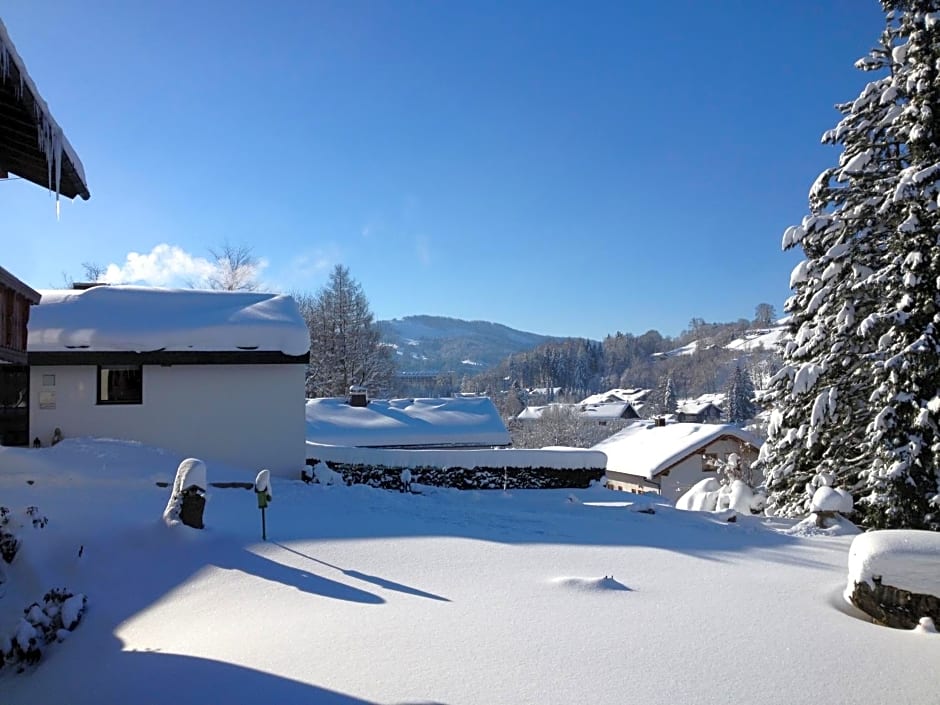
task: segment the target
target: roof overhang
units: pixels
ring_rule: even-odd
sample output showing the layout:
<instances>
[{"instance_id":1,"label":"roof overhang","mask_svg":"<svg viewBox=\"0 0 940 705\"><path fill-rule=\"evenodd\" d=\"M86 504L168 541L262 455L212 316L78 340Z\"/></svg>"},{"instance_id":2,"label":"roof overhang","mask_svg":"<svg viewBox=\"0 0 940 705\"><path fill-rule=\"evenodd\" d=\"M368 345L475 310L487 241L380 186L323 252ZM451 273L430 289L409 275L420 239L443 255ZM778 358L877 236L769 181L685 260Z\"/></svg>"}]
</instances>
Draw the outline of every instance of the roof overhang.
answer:
<instances>
[{"instance_id":1,"label":"roof overhang","mask_svg":"<svg viewBox=\"0 0 940 705\"><path fill-rule=\"evenodd\" d=\"M0 266L0 286L10 289L27 299L32 304L37 304L40 300L40 294Z\"/></svg>"},{"instance_id":2,"label":"roof overhang","mask_svg":"<svg viewBox=\"0 0 940 705\"><path fill-rule=\"evenodd\" d=\"M13 174L69 198L80 196L86 200L90 197L84 174L83 166L29 76L1 20L0 23L0 178Z\"/></svg>"}]
</instances>

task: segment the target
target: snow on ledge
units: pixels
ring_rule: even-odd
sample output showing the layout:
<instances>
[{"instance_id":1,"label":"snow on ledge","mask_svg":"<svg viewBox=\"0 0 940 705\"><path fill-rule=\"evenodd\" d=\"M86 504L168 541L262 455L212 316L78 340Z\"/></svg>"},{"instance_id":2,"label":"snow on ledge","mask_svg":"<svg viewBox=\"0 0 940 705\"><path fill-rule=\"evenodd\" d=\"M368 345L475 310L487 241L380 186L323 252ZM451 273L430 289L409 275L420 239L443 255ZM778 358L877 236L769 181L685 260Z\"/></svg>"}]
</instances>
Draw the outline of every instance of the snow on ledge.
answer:
<instances>
[{"instance_id":1,"label":"snow on ledge","mask_svg":"<svg viewBox=\"0 0 940 705\"><path fill-rule=\"evenodd\" d=\"M302 355L310 349L308 331L293 299L289 296L263 293L167 289L131 286L112 286L102 285L83 290L43 291L40 304L31 309L27 348L29 352L72 351L129 351L133 352L170 351L278 351L290 355Z\"/></svg>"},{"instance_id":2,"label":"snow on ledge","mask_svg":"<svg viewBox=\"0 0 940 705\"><path fill-rule=\"evenodd\" d=\"M439 468L456 467L471 469L476 468L551 468L561 470L592 469L605 469L606 456L600 452L580 449L558 448L534 450L526 449L471 449L467 450L445 449L412 450L394 449L362 448L318 444L307 441L307 458L356 465L372 465L396 468L435 467Z\"/></svg>"}]
</instances>

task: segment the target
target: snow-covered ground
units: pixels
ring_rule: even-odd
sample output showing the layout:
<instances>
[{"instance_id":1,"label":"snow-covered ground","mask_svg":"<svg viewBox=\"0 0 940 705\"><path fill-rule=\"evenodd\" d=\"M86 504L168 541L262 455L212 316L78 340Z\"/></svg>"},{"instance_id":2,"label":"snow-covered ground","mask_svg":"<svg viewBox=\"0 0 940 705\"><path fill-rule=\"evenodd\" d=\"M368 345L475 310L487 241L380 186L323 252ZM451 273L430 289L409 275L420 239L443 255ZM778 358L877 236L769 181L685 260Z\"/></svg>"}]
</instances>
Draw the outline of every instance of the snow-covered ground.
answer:
<instances>
[{"instance_id":1,"label":"snow-covered ground","mask_svg":"<svg viewBox=\"0 0 940 705\"><path fill-rule=\"evenodd\" d=\"M640 513L622 497L600 489L579 491L465 492L427 488L415 496L360 487L328 487L276 480L267 518L268 542L260 542L260 516L253 491L210 488L203 531L165 525L161 517L170 490L154 483L172 481L179 457L132 443L68 440L49 450L0 449L0 503L18 512L34 504L49 520L48 527L21 529L23 545L0 588L0 628L7 635L26 606L51 587L66 587L89 596L84 620L64 643L49 645L40 664L21 674L0 669L0 703L330 703L565 704L657 704L936 703L940 636L878 627L859 618L842 600L851 536L792 531L793 524L751 517L729 524L711 516L652 504L655 514ZM209 481L254 481L256 472L208 466Z\"/></svg>"}]
</instances>

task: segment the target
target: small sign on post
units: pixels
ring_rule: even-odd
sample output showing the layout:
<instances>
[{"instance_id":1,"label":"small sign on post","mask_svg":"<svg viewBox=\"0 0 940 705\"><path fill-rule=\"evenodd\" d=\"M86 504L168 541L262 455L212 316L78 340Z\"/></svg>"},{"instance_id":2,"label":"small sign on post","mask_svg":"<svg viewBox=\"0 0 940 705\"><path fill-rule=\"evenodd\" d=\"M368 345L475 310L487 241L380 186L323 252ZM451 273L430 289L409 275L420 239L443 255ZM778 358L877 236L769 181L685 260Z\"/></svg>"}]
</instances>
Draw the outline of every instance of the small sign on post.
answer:
<instances>
[{"instance_id":1,"label":"small sign on post","mask_svg":"<svg viewBox=\"0 0 940 705\"><path fill-rule=\"evenodd\" d=\"M266 508L273 498L271 487L269 470L263 469L258 474L255 481L254 488L257 498L258 507L261 511L262 525L262 539L266 541Z\"/></svg>"}]
</instances>

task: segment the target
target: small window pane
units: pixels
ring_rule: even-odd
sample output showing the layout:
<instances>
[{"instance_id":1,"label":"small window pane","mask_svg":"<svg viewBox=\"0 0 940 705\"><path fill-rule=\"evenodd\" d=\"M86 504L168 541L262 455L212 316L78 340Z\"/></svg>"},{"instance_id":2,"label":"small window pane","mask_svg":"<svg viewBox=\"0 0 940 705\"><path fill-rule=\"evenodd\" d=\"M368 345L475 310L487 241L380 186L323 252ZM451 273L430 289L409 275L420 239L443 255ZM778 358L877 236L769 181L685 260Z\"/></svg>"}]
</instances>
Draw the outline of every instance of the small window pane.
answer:
<instances>
[{"instance_id":1,"label":"small window pane","mask_svg":"<svg viewBox=\"0 0 940 705\"><path fill-rule=\"evenodd\" d=\"M142 368L138 366L113 366L99 368L99 403L108 404L142 404Z\"/></svg>"}]
</instances>

